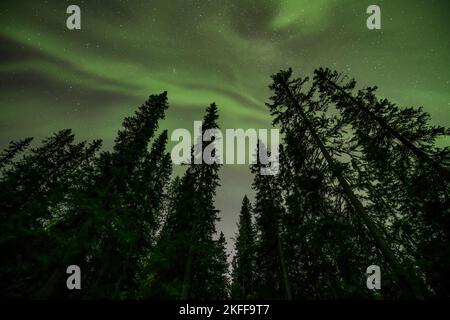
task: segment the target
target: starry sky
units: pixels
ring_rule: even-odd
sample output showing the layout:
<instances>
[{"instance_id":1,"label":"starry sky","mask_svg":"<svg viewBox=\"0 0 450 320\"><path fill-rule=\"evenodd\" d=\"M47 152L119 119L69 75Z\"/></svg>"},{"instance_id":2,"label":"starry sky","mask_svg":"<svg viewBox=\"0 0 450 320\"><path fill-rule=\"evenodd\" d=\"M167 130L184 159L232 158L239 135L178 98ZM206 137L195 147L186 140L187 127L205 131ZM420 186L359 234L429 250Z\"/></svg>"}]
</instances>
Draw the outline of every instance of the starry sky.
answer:
<instances>
[{"instance_id":1,"label":"starry sky","mask_svg":"<svg viewBox=\"0 0 450 320\"><path fill-rule=\"evenodd\" d=\"M12 140L32 136L39 140L63 128L72 128L79 140L104 139L104 149L110 149L124 116L131 115L150 94L168 90L170 107L161 126L171 131L176 128L193 129L193 120L201 120L205 106L214 101L218 104L221 128L271 128L271 120L264 105L269 96L270 74L291 66L297 76L311 75L316 67L330 67L356 78L359 85L378 85L380 94L403 106L423 106L431 115L433 124L450 126L450 0L388 0L154 0L142 1L98 0L44 1L0 0L0 146L1 150ZM242 195L254 193L250 190L252 178L246 165L229 165L222 168L222 179L216 200L222 219L217 227L230 239L234 236ZM381 7L382 30L368 30L366 26L366 7L375 3ZM67 30L66 25L66 7L76 3L81 9L81 30ZM436 142L442 146L450 146L450 137Z\"/></svg>"}]
</instances>

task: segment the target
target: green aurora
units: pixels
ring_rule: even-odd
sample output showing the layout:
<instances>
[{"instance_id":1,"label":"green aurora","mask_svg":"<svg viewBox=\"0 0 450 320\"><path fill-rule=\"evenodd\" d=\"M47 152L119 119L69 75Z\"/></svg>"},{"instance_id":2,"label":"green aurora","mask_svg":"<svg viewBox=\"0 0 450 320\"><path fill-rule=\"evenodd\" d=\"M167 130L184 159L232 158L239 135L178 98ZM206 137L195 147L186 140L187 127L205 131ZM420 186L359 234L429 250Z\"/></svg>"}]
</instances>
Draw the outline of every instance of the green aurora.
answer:
<instances>
[{"instance_id":1,"label":"green aurora","mask_svg":"<svg viewBox=\"0 0 450 320\"><path fill-rule=\"evenodd\" d=\"M160 127L169 129L184 128L192 130L193 120L200 120L207 105L214 101L219 105L221 128L271 128L271 119L264 104L269 98L270 74L291 66L299 76L311 75L316 67L327 67L345 72L357 79L359 85L377 85L381 95L402 106L421 106L432 115L432 124L450 126L450 18L450 1L411 0L407 1L327 0L223 0L81 1L18 1L2 0L0 4L0 107L0 145L2 149L12 140L33 136L37 141L61 129L72 128L79 140L104 139L104 149L110 148L124 117L131 114L150 94L168 90L170 106L165 120ZM216 201L222 217L219 227L229 239L233 237L242 194L252 194L250 187L252 179L247 165L222 167L222 183ZM381 7L382 30L368 30L366 26L366 9L372 3ZM66 7L71 4L80 5L82 29L70 31L66 27ZM438 145L450 145L448 137Z\"/></svg>"}]
</instances>

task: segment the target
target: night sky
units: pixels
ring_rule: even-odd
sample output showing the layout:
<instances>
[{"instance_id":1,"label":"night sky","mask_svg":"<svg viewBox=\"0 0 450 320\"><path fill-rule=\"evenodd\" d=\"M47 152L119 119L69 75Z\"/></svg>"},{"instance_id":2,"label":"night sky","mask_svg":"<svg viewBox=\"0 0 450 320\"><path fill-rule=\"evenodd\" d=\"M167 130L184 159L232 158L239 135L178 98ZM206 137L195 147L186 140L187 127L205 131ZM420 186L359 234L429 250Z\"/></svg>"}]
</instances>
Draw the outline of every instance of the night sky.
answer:
<instances>
[{"instance_id":1,"label":"night sky","mask_svg":"<svg viewBox=\"0 0 450 320\"><path fill-rule=\"evenodd\" d=\"M267 88L272 73L291 66L297 76L311 75L315 67L329 67L345 72L357 79L359 85L378 85L380 94L402 106L423 106L431 115L434 124L450 126L450 1L412 0L405 1L327 0L235 0L81 1L18 1L0 0L0 149L4 148L11 140L32 136L39 140L61 129L72 128L79 140L103 138L105 149L109 149L124 117L132 114L150 94L168 90L170 107L160 127L169 129L186 128L192 131L193 121L201 119L206 106L215 100L219 107L221 128L270 128L271 120L264 105L270 94ZM216 202L222 217L218 229L224 231L228 239L234 236L241 199L244 193L253 194L250 187L252 179L247 165L222 167L222 185L218 191ZM366 26L366 8L373 3L381 7L382 30L368 30ZM81 30L70 31L66 27L66 7L76 3L81 9ZM438 142L440 146L450 145L450 138Z\"/></svg>"}]
</instances>

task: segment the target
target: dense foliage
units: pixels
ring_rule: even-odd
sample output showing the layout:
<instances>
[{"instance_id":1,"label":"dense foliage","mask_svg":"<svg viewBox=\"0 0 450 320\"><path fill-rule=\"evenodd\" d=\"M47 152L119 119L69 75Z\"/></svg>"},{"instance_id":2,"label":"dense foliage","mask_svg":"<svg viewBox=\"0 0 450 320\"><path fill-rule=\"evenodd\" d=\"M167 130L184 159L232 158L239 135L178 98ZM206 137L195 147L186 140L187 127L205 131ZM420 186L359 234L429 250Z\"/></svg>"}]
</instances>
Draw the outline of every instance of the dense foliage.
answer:
<instances>
[{"instance_id":1,"label":"dense foliage","mask_svg":"<svg viewBox=\"0 0 450 320\"><path fill-rule=\"evenodd\" d=\"M172 177L172 159L166 149L168 133L157 129L168 107L167 94L152 95L132 116L126 118L111 151L101 151L101 141L77 142L71 130L62 130L33 147L31 137L13 143L0 154L0 281L2 298L202 299L342 299L353 298L382 299L450 297L450 282L446 274L450 267L450 177L450 149L436 147L436 139L449 134L447 129L430 125L430 116L420 108L401 108L377 95L376 88L356 89L356 81L327 69L316 69L313 78L293 78L291 69L273 75L270 87L273 93L267 106L273 118L273 125L280 128L283 139L280 149L280 172L276 175L265 175L261 169L270 164L252 164L254 199L243 196L232 262L229 270L225 236L216 230L219 213L214 204L219 178L220 163L187 164L183 176ZM368 290L366 286L366 268L374 263L382 269L382 290ZM79 265L82 271L83 290L68 290L66 268L70 265ZM208 129L218 129L218 108L213 102L205 111L202 136ZM194 145L190 157L200 157L206 148L215 153L213 142ZM258 149L266 148L260 141Z\"/></svg>"}]
</instances>

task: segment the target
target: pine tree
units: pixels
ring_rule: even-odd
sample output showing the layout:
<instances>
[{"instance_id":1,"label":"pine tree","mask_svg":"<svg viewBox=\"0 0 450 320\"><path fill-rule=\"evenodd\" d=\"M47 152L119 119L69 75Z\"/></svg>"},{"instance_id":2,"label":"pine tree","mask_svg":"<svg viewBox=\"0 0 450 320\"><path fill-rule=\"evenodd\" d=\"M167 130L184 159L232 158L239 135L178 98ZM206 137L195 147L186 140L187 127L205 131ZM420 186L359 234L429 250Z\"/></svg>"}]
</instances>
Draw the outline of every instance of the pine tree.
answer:
<instances>
[{"instance_id":1,"label":"pine tree","mask_svg":"<svg viewBox=\"0 0 450 320\"><path fill-rule=\"evenodd\" d=\"M152 236L158 227L157 221L158 207L162 202L161 196L164 191L164 185L168 180L171 170L169 156L164 150L167 139L167 133L163 133L154 143L151 152L147 150L149 142L158 128L158 121L164 118L165 111L168 107L167 100L167 92L152 96L138 109L134 116L124 118L123 127L119 132L112 152L103 154L100 160L98 178L94 185L94 200L97 229L95 233L98 242L95 254L90 259L85 277L92 285L85 289L85 294L103 297L122 298L122 291L127 291L128 286L133 286L133 281L125 278L134 276L138 269L137 260L150 249ZM154 193L157 186L158 192Z\"/></svg>"},{"instance_id":2,"label":"pine tree","mask_svg":"<svg viewBox=\"0 0 450 320\"><path fill-rule=\"evenodd\" d=\"M183 177L174 188L173 202L170 206L171 210L168 214L159 240L148 261L147 288L142 289L143 297L155 297L171 299L206 299L212 296L218 297L228 291L227 287L226 268L223 268L225 254L223 237L215 241L213 237L216 232L215 224L218 219L218 211L214 206L214 198L219 182L218 172L220 167L219 163L203 164L191 164L187 169ZM217 129L218 114L216 106L213 102L207 109L203 122L203 135L207 129ZM201 156L208 145L202 145L201 149L194 146L192 158ZM210 279L221 279L212 283Z\"/></svg>"},{"instance_id":3,"label":"pine tree","mask_svg":"<svg viewBox=\"0 0 450 320\"><path fill-rule=\"evenodd\" d=\"M123 252L119 253L123 260L121 272L118 279L110 279L115 286L115 290L114 297L134 297L134 293L139 286L136 282L135 274L137 277L141 267L140 262L142 258L148 255L154 244L155 235L159 227L164 203L164 198L166 195L166 187L169 181L172 169L170 154L165 151L167 140L167 131L163 131L163 133L154 141L150 152L146 152L134 173L130 178L128 184L128 190L124 198L124 203L121 205L125 208L124 213L128 216L122 217L124 224L123 237L126 244Z\"/></svg>"},{"instance_id":4,"label":"pine tree","mask_svg":"<svg viewBox=\"0 0 450 320\"><path fill-rule=\"evenodd\" d=\"M254 279L255 259L254 255L255 245L255 233L252 221L251 204L247 196L244 196L239 217L238 232L235 244L235 255L232 263L233 271L232 288L231 295L233 299L250 299L254 294Z\"/></svg>"},{"instance_id":5,"label":"pine tree","mask_svg":"<svg viewBox=\"0 0 450 320\"><path fill-rule=\"evenodd\" d=\"M322 94L319 96L320 100L313 100L316 94L317 88L314 84L306 93L301 92L308 78L303 79L291 80L292 69L282 72L272 77L274 81L270 87L276 94L271 98L273 103L268 105L273 115L276 116L275 123L280 122L288 127L290 123L297 121L301 122L308 131L314 143L318 148L322 157L338 182L343 193L342 194L349 205L368 231L377 247L380 251L399 281L410 290L411 290L416 297L423 297L420 281L410 270L401 264L384 238L384 234L369 215L367 210L358 198L344 175L347 166L337 162L332 156L325 144L316 128L324 118L324 111L326 111L329 100ZM311 111L323 113L321 117L311 117Z\"/></svg>"},{"instance_id":6,"label":"pine tree","mask_svg":"<svg viewBox=\"0 0 450 320\"><path fill-rule=\"evenodd\" d=\"M14 161L13 157L8 157L8 167L2 172L1 179L0 208L1 232L0 249L4 264L0 277L0 281L5 287L2 293L9 297L25 297L38 298L42 297L41 291L53 269L59 262L66 238L57 231L58 227L67 217L69 213L76 205L76 196L85 186L85 173L91 166L101 145L100 141L96 141L91 144L84 142L74 144L74 136L70 130L63 130L49 138L45 139L39 147L28 150L22 158ZM24 149L30 140L16 144L16 151ZM66 266L61 270L61 274L65 273Z\"/></svg>"},{"instance_id":7,"label":"pine tree","mask_svg":"<svg viewBox=\"0 0 450 320\"><path fill-rule=\"evenodd\" d=\"M321 152L310 133L298 114L291 114L285 118L281 112L273 124L280 125L284 140L280 148L280 171L277 177L284 209L280 221L280 230L284 243L285 259L290 281L291 292L294 299L330 299L363 297L367 296L365 287L360 285L365 281L362 272L367 266L362 262L370 260L371 247L364 246L367 242L364 232L357 232L360 226L356 225L351 213L342 196L342 192L333 177ZM322 114L318 117L319 111L325 114L326 108L321 105L307 107L309 116L315 124L315 128L322 140L333 146L332 153L338 153L342 141L340 124L333 118L326 117ZM284 112L291 112L290 108Z\"/></svg>"},{"instance_id":8,"label":"pine tree","mask_svg":"<svg viewBox=\"0 0 450 320\"><path fill-rule=\"evenodd\" d=\"M448 231L450 227L448 211L450 185L445 177L445 169L450 162L450 153L448 148L441 149L435 147L435 140L449 131L442 127L431 126L429 122L430 116L419 108L400 108L387 100L376 98L376 87L361 89L354 98L352 91L356 84L355 79L344 83L345 78L336 72L321 69L316 71L315 80L323 93L331 98L342 115L343 121L352 127L354 132L353 145L350 149L349 155L353 158L352 163L371 198L376 217L390 227L387 231L395 243L397 249L412 267L419 269L435 293L444 296L450 286L444 275L450 264L450 260L443 257L449 257L449 249L444 245L450 238Z\"/></svg>"},{"instance_id":9,"label":"pine tree","mask_svg":"<svg viewBox=\"0 0 450 320\"><path fill-rule=\"evenodd\" d=\"M214 245L212 249L210 263L207 267L208 272L205 278L199 280L202 281L206 280L206 289L207 295L205 295L205 299L218 300L223 300L229 298L230 294L230 285L228 277L228 256L226 252L226 247L227 243L223 232L220 232L218 239L214 241Z\"/></svg>"},{"instance_id":10,"label":"pine tree","mask_svg":"<svg viewBox=\"0 0 450 320\"><path fill-rule=\"evenodd\" d=\"M131 188L139 183L132 180L139 178L138 172L148 153L147 146L158 126L158 121L164 117L164 113L167 108L167 96L165 92L159 95L152 95L138 110L134 116L126 118L115 142L113 152L103 152L91 172L86 173L88 185L76 194L76 200L73 207L55 228L55 232L64 236L66 240L61 248L58 263L54 265L47 281L40 291L39 296L46 297L64 296L80 298L122 298L124 290L130 283L124 279L124 275L133 277L137 264L130 262L149 248L135 248L140 239L139 230L135 227L143 222L129 205L129 199L136 196L136 190ZM83 272L84 288L81 292L69 292L65 287L65 268L72 264L79 265ZM147 164L158 168L158 163ZM148 212L150 218L153 213ZM131 273L129 276L126 269Z\"/></svg>"},{"instance_id":11,"label":"pine tree","mask_svg":"<svg viewBox=\"0 0 450 320\"><path fill-rule=\"evenodd\" d=\"M260 161L250 167L255 176L253 186L256 191L255 203L253 209L256 222L257 239L256 246L256 263L259 267L255 277L255 285L256 297L260 298L287 299L291 299L290 282L284 255L284 245L280 230L280 219L283 214L283 210L281 195L281 189L276 178L272 175L266 175L262 174L262 169L268 166ZM260 141L258 144L258 155L263 154L266 147Z\"/></svg>"},{"instance_id":12,"label":"pine tree","mask_svg":"<svg viewBox=\"0 0 450 320\"><path fill-rule=\"evenodd\" d=\"M172 183L169 195L170 199L168 204L167 213L162 229L157 239L157 243L149 255L144 261L143 266L139 297L147 299L157 298L158 299L179 299L182 287L183 275L190 243L190 228L192 225L192 214L195 208L195 177L187 170L183 177L175 179Z\"/></svg>"}]
</instances>

